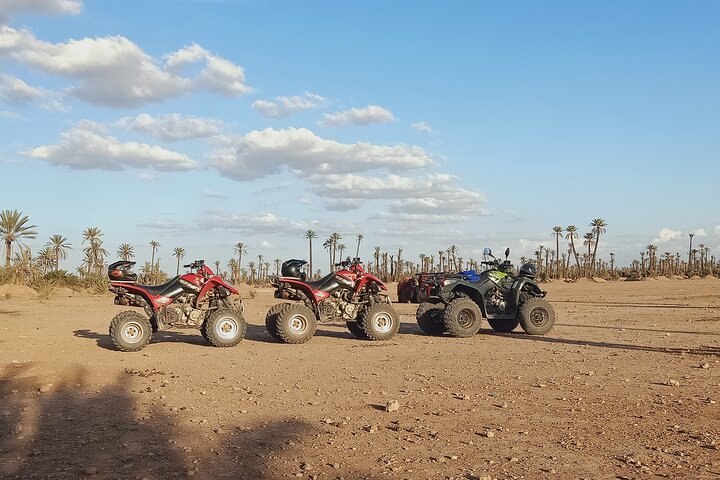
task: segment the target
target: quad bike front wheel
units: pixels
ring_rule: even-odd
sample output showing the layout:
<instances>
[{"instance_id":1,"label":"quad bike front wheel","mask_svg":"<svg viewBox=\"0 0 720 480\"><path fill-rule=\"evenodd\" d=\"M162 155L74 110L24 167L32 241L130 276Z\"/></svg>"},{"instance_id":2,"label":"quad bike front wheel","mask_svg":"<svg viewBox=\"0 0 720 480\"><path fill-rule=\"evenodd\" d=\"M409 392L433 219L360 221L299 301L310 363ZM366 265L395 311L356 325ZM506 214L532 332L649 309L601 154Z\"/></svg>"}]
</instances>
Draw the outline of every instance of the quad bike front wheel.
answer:
<instances>
[{"instance_id":1,"label":"quad bike front wheel","mask_svg":"<svg viewBox=\"0 0 720 480\"><path fill-rule=\"evenodd\" d=\"M275 330L279 340L289 344L301 344L310 340L314 334L317 328L317 320L314 312L304 304L296 303L284 303L283 306L275 316Z\"/></svg>"},{"instance_id":2,"label":"quad bike front wheel","mask_svg":"<svg viewBox=\"0 0 720 480\"><path fill-rule=\"evenodd\" d=\"M346 325L351 334L358 338L363 339L368 339L367 335L365 333L360 327L356 321L348 321L347 320Z\"/></svg>"},{"instance_id":3,"label":"quad bike front wheel","mask_svg":"<svg viewBox=\"0 0 720 480\"><path fill-rule=\"evenodd\" d=\"M241 314L236 309L220 308L211 313L204 322L200 330L205 332L203 336L215 347L229 347L237 345L245 336L247 328L246 322Z\"/></svg>"},{"instance_id":4,"label":"quad bike front wheel","mask_svg":"<svg viewBox=\"0 0 720 480\"><path fill-rule=\"evenodd\" d=\"M538 297L533 297L525 301L520 307L517 317L521 326L526 333L532 335L543 335L549 332L553 327L555 322L556 316L554 309L545 299Z\"/></svg>"},{"instance_id":5,"label":"quad bike front wheel","mask_svg":"<svg viewBox=\"0 0 720 480\"><path fill-rule=\"evenodd\" d=\"M443 316L445 305L440 302L422 302L419 306L416 312L416 320L418 325L423 332L429 335L442 335L446 330L443 320Z\"/></svg>"},{"instance_id":6,"label":"quad bike front wheel","mask_svg":"<svg viewBox=\"0 0 720 480\"><path fill-rule=\"evenodd\" d=\"M378 303L364 309L358 318L357 325L365 334L368 339L376 341L391 339L398 332L400 324L398 314L392 305L385 303Z\"/></svg>"},{"instance_id":7,"label":"quad bike front wheel","mask_svg":"<svg viewBox=\"0 0 720 480\"><path fill-rule=\"evenodd\" d=\"M149 318L135 311L127 310L119 313L111 320L109 331L112 342L119 350L126 352L132 352L141 350L150 342L152 335L152 326Z\"/></svg>"},{"instance_id":8,"label":"quad bike front wheel","mask_svg":"<svg viewBox=\"0 0 720 480\"><path fill-rule=\"evenodd\" d=\"M446 329L452 336L466 338L474 335L480 330L482 314L477 304L470 299L465 297L461 297L456 299L449 303L443 315L443 322Z\"/></svg>"},{"instance_id":9,"label":"quad bike front wheel","mask_svg":"<svg viewBox=\"0 0 720 480\"><path fill-rule=\"evenodd\" d=\"M277 315L281 309L285 307L286 303L278 303L270 308L266 315L265 323L266 329L271 336L276 340L280 340L280 339L277 333Z\"/></svg>"}]
</instances>

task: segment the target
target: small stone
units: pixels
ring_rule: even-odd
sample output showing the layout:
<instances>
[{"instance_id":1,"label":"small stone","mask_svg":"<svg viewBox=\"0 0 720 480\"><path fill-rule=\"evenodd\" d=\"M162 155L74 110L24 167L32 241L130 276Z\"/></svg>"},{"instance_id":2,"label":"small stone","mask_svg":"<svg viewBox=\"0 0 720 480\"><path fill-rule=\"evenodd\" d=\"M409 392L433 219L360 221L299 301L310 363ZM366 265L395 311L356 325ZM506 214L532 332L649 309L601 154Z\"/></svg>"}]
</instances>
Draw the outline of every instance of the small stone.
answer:
<instances>
[{"instance_id":1,"label":"small stone","mask_svg":"<svg viewBox=\"0 0 720 480\"><path fill-rule=\"evenodd\" d=\"M190 477L194 476L196 472L194 471L196 470L189 470L186 472L186 476Z\"/></svg>"},{"instance_id":2,"label":"small stone","mask_svg":"<svg viewBox=\"0 0 720 480\"><path fill-rule=\"evenodd\" d=\"M703 363L700 367L700 368L705 369L706 369L710 368L710 364L706 362L707 363Z\"/></svg>"},{"instance_id":3,"label":"small stone","mask_svg":"<svg viewBox=\"0 0 720 480\"><path fill-rule=\"evenodd\" d=\"M340 463L333 463L332 466L335 469L339 469L341 467Z\"/></svg>"},{"instance_id":4,"label":"small stone","mask_svg":"<svg viewBox=\"0 0 720 480\"><path fill-rule=\"evenodd\" d=\"M52 384L47 384L38 388L39 392L42 393L47 393L51 391L52 389Z\"/></svg>"},{"instance_id":5,"label":"small stone","mask_svg":"<svg viewBox=\"0 0 720 480\"><path fill-rule=\"evenodd\" d=\"M488 430L486 431L478 432L477 434L480 436L487 438L492 438L496 435L495 434L492 430Z\"/></svg>"},{"instance_id":6,"label":"small stone","mask_svg":"<svg viewBox=\"0 0 720 480\"><path fill-rule=\"evenodd\" d=\"M207 391L203 390L202 392L201 390L201 395L207 395Z\"/></svg>"},{"instance_id":7,"label":"small stone","mask_svg":"<svg viewBox=\"0 0 720 480\"><path fill-rule=\"evenodd\" d=\"M98 470L96 467L89 467L84 470L84 474L89 476L93 476L97 474Z\"/></svg>"},{"instance_id":8,"label":"small stone","mask_svg":"<svg viewBox=\"0 0 720 480\"><path fill-rule=\"evenodd\" d=\"M19 424L19 423L14 427L13 432L15 435L19 434L22 432L23 428L22 424Z\"/></svg>"},{"instance_id":9,"label":"small stone","mask_svg":"<svg viewBox=\"0 0 720 480\"><path fill-rule=\"evenodd\" d=\"M385 411L390 413L398 411L400 407L400 403L396 400L390 400L385 406Z\"/></svg>"},{"instance_id":10,"label":"small stone","mask_svg":"<svg viewBox=\"0 0 720 480\"><path fill-rule=\"evenodd\" d=\"M666 383L666 385L675 387L679 387L680 386L680 382L676 380L668 380Z\"/></svg>"}]
</instances>

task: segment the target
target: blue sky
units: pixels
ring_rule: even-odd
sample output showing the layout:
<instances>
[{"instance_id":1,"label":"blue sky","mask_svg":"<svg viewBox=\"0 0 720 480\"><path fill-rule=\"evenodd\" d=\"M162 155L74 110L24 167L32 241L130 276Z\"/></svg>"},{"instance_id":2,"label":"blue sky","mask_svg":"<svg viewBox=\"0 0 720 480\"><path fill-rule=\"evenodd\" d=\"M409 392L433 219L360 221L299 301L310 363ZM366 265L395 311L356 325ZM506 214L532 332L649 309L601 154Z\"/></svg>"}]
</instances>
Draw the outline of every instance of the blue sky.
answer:
<instances>
[{"instance_id":1,"label":"blue sky","mask_svg":"<svg viewBox=\"0 0 720 480\"><path fill-rule=\"evenodd\" d=\"M120 243L134 244L138 262L150 260L150 240L158 240L164 269L173 270L172 248L182 246L190 257L227 263L236 242L248 244L248 259L307 258L306 229L318 231L316 258L326 258L319 243L337 230L353 252L357 233L364 236L360 255L368 261L375 245L413 259L456 244L463 258L478 257L485 246L501 251L509 245L514 260L553 243L552 226L577 225L581 238L592 218L604 218L608 225L598 255L627 264L652 242L662 251L687 253L688 233L720 255L720 213L717 209L720 141L720 4L714 1L494 2L320 2L148 0L115 2L79 0L1 0L0 13L0 209L20 209L37 226L38 238L27 242L35 251L53 234L64 234L74 246L66 267L81 263L81 231L90 226L99 227L112 254Z\"/></svg>"}]
</instances>

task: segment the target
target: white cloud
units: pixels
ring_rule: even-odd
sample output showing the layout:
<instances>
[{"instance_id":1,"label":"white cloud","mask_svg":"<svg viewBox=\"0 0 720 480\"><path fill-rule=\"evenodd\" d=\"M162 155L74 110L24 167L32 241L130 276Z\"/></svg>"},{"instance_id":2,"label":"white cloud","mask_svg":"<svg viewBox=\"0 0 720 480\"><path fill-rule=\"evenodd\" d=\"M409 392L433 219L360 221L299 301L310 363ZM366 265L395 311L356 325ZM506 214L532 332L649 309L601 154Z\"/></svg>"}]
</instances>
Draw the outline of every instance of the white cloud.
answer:
<instances>
[{"instance_id":1,"label":"white cloud","mask_svg":"<svg viewBox=\"0 0 720 480\"><path fill-rule=\"evenodd\" d=\"M0 3L0 22L4 22L14 14L28 12L53 15L54 14L68 14L75 15L81 12L83 5L82 0L3 0Z\"/></svg>"},{"instance_id":2,"label":"white cloud","mask_svg":"<svg viewBox=\"0 0 720 480\"><path fill-rule=\"evenodd\" d=\"M368 107L362 108L356 108L331 114L324 114L320 125L325 126L363 125L386 123L395 120L392 112L382 107L374 105L369 105Z\"/></svg>"},{"instance_id":3,"label":"white cloud","mask_svg":"<svg viewBox=\"0 0 720 480\"><path fill-rule=\"evenodd\" d=\"M720 237L720 225L719 225L714 228L714 234L716 237Z\"/></svg>"},{"instance_id":4,"label":"white cloud","mask_svg":"<svg viewBox=\"0 0 720 480\"><path fill-rule=\"evenodd\" d=\"M22 104L45 97L45 93L42 89L30 86L22 80L10 74L0 74L0 100L11 104L18 105Z\"/></svg>"},{"instance_id":5,"label":"white cloud","mask_svg":"<svg viewBox=\"0 0 720 480\"><path fill-rule=\"evenodd\" d=\"M157 230L171 231L186 230L187 228L186 226L180 223L170 220L158 220L154 221L151 221L140 224L138 226L150 229Z\"/></svg>"},{"instance_id":6,"label":"white cloud","mask_svg":"<svg viewBox=\"0 0 720 480\"><path fill-rule=\"evenodd\" d=\"M321 108L327 104L327 100L323 97L317 94L309 92L305 92L300 96L283 96L275 97L273 101L263 100L258 100L252 103L252 108L257 110L265 116L271 118L279 118L287 116L297 111Z\"/></svg>"},{"instance_id":7,"label":"white cloud","mask_svg":"<svg viewBox=\"0 0 720 480\"><path fill-rule=\"evenodd\" d=\"M271 212L249 214L241 213L211 212L206 212L197 223L199 227L204 230L230 230L250 235L263 234L277 234L296 235L306 230L308 225L286 218L279 218Z\"/></svg>"},{"instance_id":8,"label":"white cloud","mask_svg":"<svg viewBox=\"0 0 720 480\"><path fill-rule=\"evenodd\" d=\"M127 117L123 118L118 122L118 126L125 129L150 134L159 139L170 142L210 137L220 133L223 126L223 122L217 119L188 116L177 114L154 116L147 114L140 114L135 117Z\"/></svg>"},{"instance_id":9,"label":"white cloud","mask_svg":"<svg viewBox=\"0 0 720 480\"><path fill-rule=\"evenodd\" d=\"M653 243L665 243L677 238L682 235L682 230L674 230L667 228L662 228L659 232L659 236L653 240Z\"/></svg>"},{"instance_id":10,"label":"white cloud","mask_svg":"<svg viewBox=\"0 0 720 480\"><path fill-rule=\"evenodd\" d=\"M79 83L68 88L68 92L90 103L117 108L133 107L162 100L199 90L207 90L230 96L236 96L253 90L244 83L244 73L241 67L228 60L216 56L196 45L186 47L168 55L164 68L154 59L133 42L122 36L112 36L71 40L65 43L50 43L37 39L32 32L0 26L0 56L9 57L25 65L47 73L77 79ZM193 76L181 76L180 71L185 65L199 62L205 65Z\"/></svg>"},{"instance_id":11,"label":"white cloud","mask_svg":"<svg viewBox=\"0 0 720 480\"><path fill-rule=\"evenodd\" d=\"M227 196L219 192L212 191L209 190L202 193L205 197L212 198L223 199L227 199Z\"/></svg>"},{"instance_id":12,"label":"white cloud","mask_svg":"<svg viewBox=\"0 0 720 480\"><path fill-rule=\"evenodd\" d=\"M269 242L265 240L263 240L260 244L261 247L266 248L274 248L274 246Z\"/></svg>"},{"instance_id":13,"label":"white cloud","mask_svg":"<svg viewBox=\"0 0 720 480\"><path fill-rule=\"evenodd\" d=\"M422 122L413 123L411 126L412 129L416 131L425 133L429 134L433 133L433 129L432 129L431 125L424 121L420 121Z\"/></svg>"},{"instance_id":14,"label":"white cloud","mask_svg":"<svg viewBox=\"0 0 720 480\"><path fill-rule=\"evenodd\" d=\"M706 230L703 228L699 228L701 229L697 229L693 232L696 237L703 237L707 236Z\"/></svg>"},{"instance_id":15,"label":"white cloud","mask_svg":"<svg viewBox=\"0 0 720 480\"><path fill-rule=\"evenodd\" d=\"M309 176L313 174L343 173L351 173L383 168L392 171L403 171L430 166L433 162L429 155L421 148L400 145L384 146L365 143L345 144L319 137L309 130L292 128L281 130L269 128L261 131L253 131L236 140L236 146L217 150L211 161L221 174L237 180L250 180L281 172L284 166L300 176Z\"/></svg>"},{"instance_id":16,"label":"white cloud","mask_svg":"<svg viewBox=\"0 0 720 480\"><path fill-rule=\"evenodd\" d=\"M85 125L79 125L62 134L60 143L53 145L42 146L23 152L24 155L56 165L63 165L75 169L86 170L90 169L111 170L121 170L127 167L138 168L149 168L166 171L187 170L196 168L196 163L186 155L155 146L133 142L123 143L112 137L102 135L101 126L89 122Z\"/></svg>"},{"instance_id":17,"label":"white cloud","mask_svg":"<svg viewBox=\"0 0 720 480\"><path fill-rule=\"evenodd\" d=\"M7 111L0 111L0 119L11 120L29 121L26 118L19 114L15 112Z\"/></svg>"}]
</instances>

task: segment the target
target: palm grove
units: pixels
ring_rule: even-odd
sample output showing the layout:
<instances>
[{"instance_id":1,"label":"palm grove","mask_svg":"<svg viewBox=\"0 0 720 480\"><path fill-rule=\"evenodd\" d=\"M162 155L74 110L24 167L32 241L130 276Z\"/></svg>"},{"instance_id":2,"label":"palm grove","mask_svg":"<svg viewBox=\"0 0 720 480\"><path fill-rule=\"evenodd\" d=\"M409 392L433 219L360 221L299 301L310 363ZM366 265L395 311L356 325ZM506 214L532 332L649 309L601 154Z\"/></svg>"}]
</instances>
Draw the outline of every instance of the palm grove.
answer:
<instances>
[{"instance_id":1,"label":"palm grove","mask_svg":"<svg viewBox=\"0 0 720 480\"><path fill-rule=\"evenodd\" d=\"M615 255L611 252L608 259L597 258L598 246L606 231L607 223L599 217L590 222L588 231L580 238L579 229L574 225L552 227L551 235L555 248L540 245L531 258L521 257L520 264L530 262L536 264L540 279L575 279L583 277L602 277L608 279L682 275L714 275L720 270L720 266L705 244L693 245L693 234L689 234L689 251L684 255L678 252L658 252L655 245L648 245L630 265L621 267L615 266ZM4 266L0 271L0 283L18 283L46 289L58 284L73 287L88 287L104 292L108 284L105 275L107 262L111 255L104 244L102 230L97 227L89 227L83 230L81 244L74 247L63 234L54 234L34 255L24 241L37 238L36 225L31 224L29 217L16 210L2 210L0 214L0 233L4 248ZM419 254L416 259L404 257L402 247L392 252L375 245L366 268L384 281L398 281L402 277L420 272L454 272L480 268L480 263L476 259L463 257L454 244L444 249ZM211 263L216 272L228 280L256 285L266 285L271 275L279 275L281 267L281 259L268 260L261 252L251 257L248 253L248 244L238 242L233 245L232 257L225 263L218 260ZM321 244L327 255L324 260L313 255L317 245L318 233L310 229L303 233L303 238L308 241L308 273L311 278L322 275L322 265L332 272L343 258L353 256L358 257L364 236L360 234L352 235L348 246L339 232L332 232ZM140 267L140 281L152 284L162 283L168 279L168 274L160 269L160 242L150 240L151 258ZM82 248L83 262L72 271L60 267L72 248ZM113 252L117 258L128 261L135 258L134 245L122 242ZM174 247L171 254L175 259L175 274L179 274L186 252L183 247Z\"/></svg>"}]
</instances>

